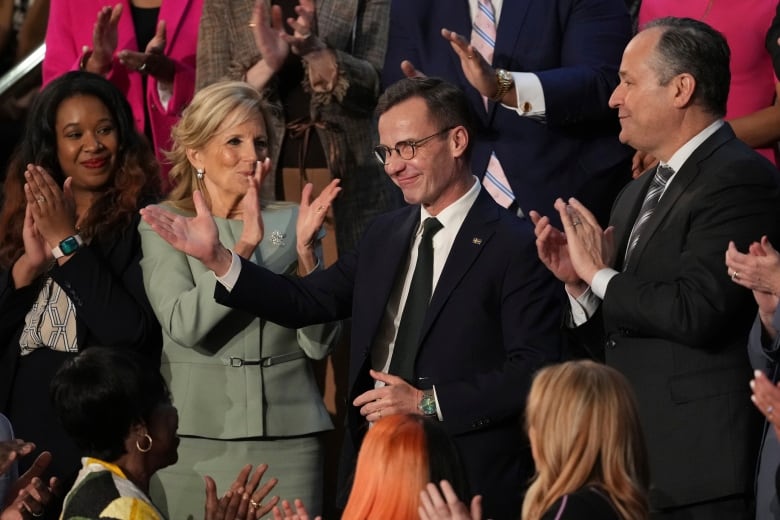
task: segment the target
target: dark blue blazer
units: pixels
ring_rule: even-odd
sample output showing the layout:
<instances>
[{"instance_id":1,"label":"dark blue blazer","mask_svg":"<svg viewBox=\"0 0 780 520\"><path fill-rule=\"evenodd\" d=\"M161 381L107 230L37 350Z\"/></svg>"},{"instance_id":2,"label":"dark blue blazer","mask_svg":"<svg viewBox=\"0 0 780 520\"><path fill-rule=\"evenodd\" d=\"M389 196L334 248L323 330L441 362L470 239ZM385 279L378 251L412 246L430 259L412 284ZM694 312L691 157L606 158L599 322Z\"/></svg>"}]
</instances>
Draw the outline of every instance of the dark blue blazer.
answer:
<instances>
[{"instance_id":1,"label":"dark blue blazer","mask_svg":"<svg viewBox=\"0 0 780 520\"><path fill-rule=\"evenodd\" d=\"M521 494L532 468L523 430L522 414L532 375L540 367L561 358L559 323L560 299L550 273L538 260L532 226L499 206L482 190L459 231L434 292L425 322L415 367L415 376L435 385L445 427L461 451L473 492L485 494L486 514L497 518L519 518ZM399 271L407 264L412 236L420 221L420 206L410 206L376 218L368 227L355 253L341 255L338 261L328 269L301 279L277 275L244 261L240 277L230 294L219 283L215 295L218 302L240 308L289 327L352 317L352 330L349 375L349 402L374 386L368 375L370 353ZM349 437L343 459L351 460L368 425L358 409L348 404Z\"/></svg>"},{"instance_id":2,"label":"dark blue blazer","mask_svg":"<svg viewBox=\"0 0 780 520\"><path fill-rule=\"evenodd\" d=\"M558 197L576 196L596 213L602 223L606 223L612 202L622 186L630 179L630 158L633 152L617 140L618 126L616 112L608 107L608 100L618 81L618 69L623 50L631 36L631 23L623 0L504 0L498 26L493 66L513 71L535 73L541 81L546 103L546 122L537 121L491 102L486 113L481 96L466 80L458 57L440 34L441 28L448 28L470 39L471 21L467 0L392 0L388 47L383 74L383 84L387 86L401 78L400 63L406 58L425 74L444 78L458 85L467 93L481 125L472 157L473 172L482 177L493 149L496 153L506 173L519 205L525 212L536 210L558 222L557 212L553 211L553 202Z\"/></svg>"}]
</instances>

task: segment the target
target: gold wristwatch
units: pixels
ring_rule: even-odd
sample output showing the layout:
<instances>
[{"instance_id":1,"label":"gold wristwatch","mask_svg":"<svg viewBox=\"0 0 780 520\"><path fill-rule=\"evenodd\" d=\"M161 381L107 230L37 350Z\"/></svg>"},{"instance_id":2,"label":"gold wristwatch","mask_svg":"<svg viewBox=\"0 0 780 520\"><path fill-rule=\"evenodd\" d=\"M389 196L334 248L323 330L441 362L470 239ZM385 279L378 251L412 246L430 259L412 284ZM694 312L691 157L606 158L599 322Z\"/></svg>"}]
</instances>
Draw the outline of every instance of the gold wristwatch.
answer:
<instances>
[{"instance_id":1,"label":"gold wristwatch","mask_svg":"<svg viewBox=\"0 0 780 520\"><path fill-rule=\"evenodd\" d=\"M499 68L496 71L496 76L497 90L495 94L491 99L494 101L499 102L503 99L504 95L511 89L514 84L513 76L506 70Z\"/></svg>"}]
</instances>

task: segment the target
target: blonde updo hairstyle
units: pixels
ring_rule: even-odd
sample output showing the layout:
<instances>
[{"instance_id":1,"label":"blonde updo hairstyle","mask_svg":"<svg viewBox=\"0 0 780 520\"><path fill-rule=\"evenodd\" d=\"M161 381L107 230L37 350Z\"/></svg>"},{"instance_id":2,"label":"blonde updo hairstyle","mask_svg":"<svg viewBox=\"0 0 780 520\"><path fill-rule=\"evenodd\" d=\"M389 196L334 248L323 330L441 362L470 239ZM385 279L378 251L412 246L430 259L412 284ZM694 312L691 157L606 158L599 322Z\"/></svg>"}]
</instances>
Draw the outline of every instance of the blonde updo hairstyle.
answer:
<instances>
[{"instance_id":1,"label":"blonde updo hairstyle","mask_svg":"<svg viewBox=\"0 0 780 520\"><path fill-rule=\"evenodd\" d=\"M526 410L526 419L529 435L533 434L536 474L524 500L522 518L526 520L538 520L560 497L591 485L610 497L612 503L624 520L644 520L648 518L648 501L649 471L645 445L633 390L622 374L605 365L583 360L567 362L542 369L534 379L529 395Z\"/></svg>"},{"instance_id":2,"label":"blonde updo hairstyle","mask_svg":"<svg viewBox=\"0 0 780 520\"><path fill-rule=\"evenodd\" d=\"M187 149L203 149L212 138L223 129L242 124L259 115L265 123L269 150L273 149L275 142L269 122L269 106L258 91L243 82L235 81L222 81L210 85L196 92L189 106L184 110L180 119L172 129L173 147L166 155L172 164L169 177L174 186L167 199L171 205L184 211L195 212L191 194L196 190L200 190L210 207L210 198L205 183L197 177L195 168L188 159Z\"/></svg>"}]
</instances>

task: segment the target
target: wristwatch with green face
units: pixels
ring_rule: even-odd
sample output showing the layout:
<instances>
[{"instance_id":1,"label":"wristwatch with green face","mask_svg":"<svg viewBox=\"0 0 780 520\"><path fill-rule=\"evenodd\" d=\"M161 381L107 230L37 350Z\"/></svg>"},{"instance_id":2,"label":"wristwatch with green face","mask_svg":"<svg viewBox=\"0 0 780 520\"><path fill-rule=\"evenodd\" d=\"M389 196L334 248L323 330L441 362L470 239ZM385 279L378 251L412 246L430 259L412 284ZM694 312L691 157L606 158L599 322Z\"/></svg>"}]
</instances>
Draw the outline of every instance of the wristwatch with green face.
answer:
<instances>
[{"instance_id":1,"label":"wristwatch with green face","mask_svg":"<svg viewBox=\"0 0 780 520\"><path fill-rule=\"evenodd\" d=\"M418 404L418 409L426 416L437 416L437 409L436 402L433 390L423 390L422 398L420 400Z\"/></svg>"},{"instance_id":2,"label":"wristwatch with green face","mask_svg":"<svg viewBox=\"0 0 780 520\"><path fill-rule=\"evenodd\" d=\"M52 253L55 259L56 259L73 254L76 250L85 243L79 234L75 234L66 238L60 242L58 246L52 249Z\"/></svg>"}]
</instances>

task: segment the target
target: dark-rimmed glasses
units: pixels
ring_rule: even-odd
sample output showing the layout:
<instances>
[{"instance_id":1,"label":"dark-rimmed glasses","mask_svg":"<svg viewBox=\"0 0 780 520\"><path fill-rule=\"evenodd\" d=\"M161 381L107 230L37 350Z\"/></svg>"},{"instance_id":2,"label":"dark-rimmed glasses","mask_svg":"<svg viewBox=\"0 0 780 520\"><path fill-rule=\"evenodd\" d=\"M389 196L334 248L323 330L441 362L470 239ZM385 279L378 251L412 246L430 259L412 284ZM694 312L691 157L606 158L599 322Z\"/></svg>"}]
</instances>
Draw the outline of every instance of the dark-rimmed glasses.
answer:
<instances>
[{"instance_id":1,"label":"dark-rimmed glasses","mask_svg":"<svg viewBox=\"0 0 780 520\"><path fill-rule=\"evenodd\" d=\"M398 142L393 148L386 145L377 145L374 149L374 154L377 159L382 165L386 165L394 150L403 160L410 160L414 158L416 153L417 148L425 144L435 137L442 135L456 127L451 126L426 137L416 140L407 140Z\"/></svg>"}]
</instances>

